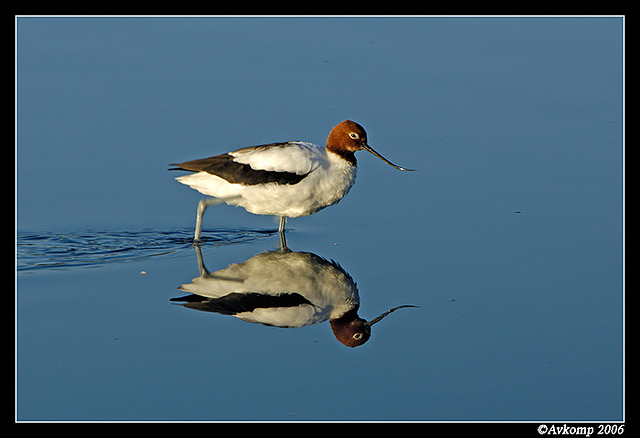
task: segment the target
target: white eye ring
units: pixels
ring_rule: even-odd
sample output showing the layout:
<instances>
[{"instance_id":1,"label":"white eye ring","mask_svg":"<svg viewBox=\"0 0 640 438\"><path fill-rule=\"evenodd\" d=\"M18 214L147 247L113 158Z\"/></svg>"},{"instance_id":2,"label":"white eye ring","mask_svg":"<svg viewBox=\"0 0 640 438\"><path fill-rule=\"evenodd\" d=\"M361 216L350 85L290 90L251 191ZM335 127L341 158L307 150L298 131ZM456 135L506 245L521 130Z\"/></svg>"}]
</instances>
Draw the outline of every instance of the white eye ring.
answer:
<instances>
[{"instance_id":1,"label":"white eye ring","mask_svg":"<svg viewBox=\"0 0 640 438\"><path fill-rule=\"evenodd\" d=\"M361 333L356 333L353 335L353 339L356 340L358 340L362 338L363 334Z\"/></svg>"},{"instance_id":2,"label":"white eye ring","mask_svg":"<svg viewBox=\"0 0 640 438\"><path fill-rule=\"evenodd\" d=\"M358 139L359 137L360 136L356 133L354 132L350 132L352 133L349 133L350 138L354 139Z\"/></svg>"}]
</instances>

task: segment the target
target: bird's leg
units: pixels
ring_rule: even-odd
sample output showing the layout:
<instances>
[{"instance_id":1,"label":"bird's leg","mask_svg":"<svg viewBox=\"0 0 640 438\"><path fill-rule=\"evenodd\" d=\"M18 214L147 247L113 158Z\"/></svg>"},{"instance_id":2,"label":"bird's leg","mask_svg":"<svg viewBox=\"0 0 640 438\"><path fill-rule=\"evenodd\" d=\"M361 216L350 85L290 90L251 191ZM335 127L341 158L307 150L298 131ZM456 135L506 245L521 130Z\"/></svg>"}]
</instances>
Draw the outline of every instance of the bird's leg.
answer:
<instances>
[{"instance_id":1,"label":"bird's leg","mask_svg":"<svg viewBox=\"0 0 640 438\"><path fill-rule=\"evenodd\" d=\"M228 197L222 198L205 198L200 201L197 208L196 229L195 227L194 243L199 243L201 233L202 221L204 213L208 207L226 202L228 200L240 197L239 195L237 196Z\"/></svg>"},{"instance_id":2,"label":"bird's leg","mask_svg":"<svg viewBox=\"0 0 640 438\"><path fill-rule=\"evenodd\" d=\"M286 216L281 216L280 219L279 231L280 245L280 250L283 251L288 251L285 234L284 229L286 221Z\"/></svg>"},{"instance_id":3,"label":"bird's leg","mask_svg":"<svg viewBox=\"0 0 640 438\"><path fill-rule=\"evenodd\" d=\"M208 207L212 205L216 205L225 201L220 198L204 198L199 201L197 209L196 224L195 230L194 241L196 243L200 242L201 229L202 225L202 220L205 212Z\"/></svg>"},{"instance_id":4,"label":"bird's leg","mask_svg":"<svg viewBox=\"0 0 640 438\"><path fill-rule=\"evenodd\" d=\"M210 274L205 265L203 259L200 245L195 245L197 260L201 278L202 277L209 278Z\"/></svg>"},{"instance_id":5,"label":"bird's leg","mask_svg":"<svg viewBox=\"0 0 640 438\"><path fill-rule=\"evenodd\" d=\"M287 245L285 234L284 232L280 232L279 234L280 242L280 251L287 252L289 252Z\"/></svg>"},{"instance_id":6,"label":"bird's leg","mask_svg":"<svg viewBox=\"0 0 640 438\"><path fill-rule=\"evenodd\" d=\"M280 245L280 250L283 251L287 252L289 251L287 246L285 232L284 228L285 226L286 220L286 216L281 216L280 219L279 231Z\"/></svg>"},{"instance_id":7,"label":"bird's leg","mask_svg":"<svg viewBox=\"0 0 640 438\"><path fill-rule=\"evenodd\" d=\"M284 231L285 226L287 217L285 216L281 216L280 218L279 229L279 233L283 233Z\"/></svg>"}]
</instances>

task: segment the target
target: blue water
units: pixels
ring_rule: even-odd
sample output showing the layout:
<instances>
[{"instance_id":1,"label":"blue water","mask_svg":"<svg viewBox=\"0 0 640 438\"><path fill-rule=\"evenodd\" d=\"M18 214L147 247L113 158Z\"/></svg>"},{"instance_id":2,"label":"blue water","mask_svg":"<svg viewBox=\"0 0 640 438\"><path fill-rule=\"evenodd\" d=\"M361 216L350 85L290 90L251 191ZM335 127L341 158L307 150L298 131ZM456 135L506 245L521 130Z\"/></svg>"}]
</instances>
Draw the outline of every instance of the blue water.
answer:
<instances>
[{"instance_id":1,"label":"blue water","mask_svg":"<svg viewBox=\"0 0 640 438\"><path fill-rule=\"evenodd\" d=\"M23 18L17 18L17 419L24 420L449 420L611 421L623 419L623 83L622 18L300 18ZM175 181L168 165L251 145L294 139L323 144L331 128L348 117L367 128L370 145L394 163L419 170L411 173L397 171L364 152L358 153L359 173L354 189L338 204L309 217L288 220L287 246L335 261L358 283L361 317L370 319L393 307L410 303L420 308L398 310L373 327L371 340L352 350L337 342L327 322L291 330L252 324L230 316L187 309L168 300L185 294L176 289L199 275L196 252L190 241L199 194ZM202 253L208 269L214 271L278 248L277 220L218 205L206 212Z\"/></svg>"}]
</instances>

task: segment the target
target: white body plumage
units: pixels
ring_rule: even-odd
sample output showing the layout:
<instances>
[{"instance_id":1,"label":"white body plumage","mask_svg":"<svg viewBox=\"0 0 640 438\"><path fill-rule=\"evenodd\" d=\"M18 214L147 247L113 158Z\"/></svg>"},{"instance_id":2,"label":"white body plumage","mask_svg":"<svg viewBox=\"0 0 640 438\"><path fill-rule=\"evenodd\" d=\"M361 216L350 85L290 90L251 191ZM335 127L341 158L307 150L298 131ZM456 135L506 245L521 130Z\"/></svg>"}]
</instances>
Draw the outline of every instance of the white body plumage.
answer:
<instances>
[{"instance_id":1,"label":"white body plumage","mask_svg":"<svg viewBox=\"0 0 640 438\"><path fill-rule=\"evenodd\" d=\"M242 149L229 153L233 162L250 166L254 170L261 170L280 173L289 173L306 176L294 184L283 184L276 182L252 184L228 181L223 177L203 171L176 178L179 182L187 185L203 194L217 198L230 198L226 204L239 206L254 214L293 217L307 216L336 203L344 197L355 183L357 167L324 147L304 142L287 142L289 143Z\"/></svg>"}]
</instances>

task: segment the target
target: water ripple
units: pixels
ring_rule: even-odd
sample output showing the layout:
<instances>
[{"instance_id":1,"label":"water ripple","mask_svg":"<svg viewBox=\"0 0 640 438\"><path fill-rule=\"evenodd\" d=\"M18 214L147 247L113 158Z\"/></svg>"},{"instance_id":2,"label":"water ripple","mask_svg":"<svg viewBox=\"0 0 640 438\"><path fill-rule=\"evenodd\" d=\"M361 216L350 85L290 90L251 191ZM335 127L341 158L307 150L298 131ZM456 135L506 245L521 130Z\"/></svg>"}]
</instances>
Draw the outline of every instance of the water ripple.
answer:
<instances>
[{"instance_id":1,"label":"water ripple","mask_svg":"<svg viewBox=\"0 0 640 438\"><path fill-rule=\"evenodd\" d=\"M148 229L133 231L90 231L66 233L18 231L17 236L17 271L31 271L41 269L54 269L93 266L116 262L123 262L175 253L192 245L193 229L176 228L167 231ZM202 244L224 244L243 243L274 235L274 230L216 229L207 231Z\"/></svg>"}]
</instances>

